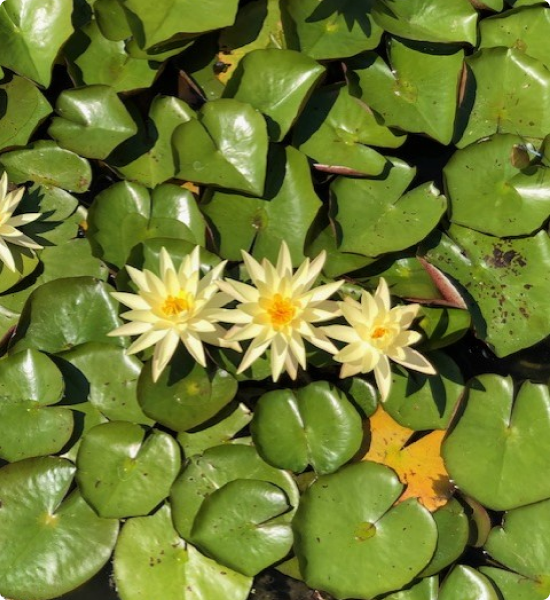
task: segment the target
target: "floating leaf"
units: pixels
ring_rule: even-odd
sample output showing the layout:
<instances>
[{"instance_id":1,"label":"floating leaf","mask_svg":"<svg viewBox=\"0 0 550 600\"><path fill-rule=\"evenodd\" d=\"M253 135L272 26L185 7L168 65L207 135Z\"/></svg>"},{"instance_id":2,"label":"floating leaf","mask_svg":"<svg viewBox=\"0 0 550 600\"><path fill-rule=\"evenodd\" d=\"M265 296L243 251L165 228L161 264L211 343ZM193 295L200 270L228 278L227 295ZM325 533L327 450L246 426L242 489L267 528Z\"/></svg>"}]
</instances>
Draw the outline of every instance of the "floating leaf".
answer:
<instances>
[{"instance_id":1,"label":"floating leaf","mask_svg":"<svg viewBox=\"0 0 550 600\"><path fill-rule=\"evenodd\" d=\"M74 3L70 0L12 0L0 7L0 64L46 87L50 85L53 64L61 47L73 31L71 16Z\"/></svg>"},{"instance_id":2,"label":"floating leaf","mask_svg":"<svg viewBox=\"0 0 550 600\"><path fill-rule=\"evenodd\" d=\"M109 86L99 85L95 85L65 90L58 97L56 104L56 113L60 116L54 117L48 131L49 135L62 147L89 158L104 159L121 143L136 133L137 127L124 105L117 95L114 89Z\"/></svg>"},{"instance_id":3,"label":"floating leaf","mask_svg":"<svg viewBox=\"0 0 550 600\"><path fill-rule=\"evenodd\" d=\"M165 505L152 516L129 519L123 528L116 547L114 561L114 572L117 590L122 600L144 600L153 598L162 590L163 600L193 600L200 598L211 600L246 600L252 584L252 579L219 565L214 561L204 556L180 537L173 527L169 505Z\"/></svg>"},{"instance_id":4,"label":"floating leaf","mask_svg":"<svg viewBox=\"0 0 550 600\"><path fill-rule=\"evenodd\" d=\"M491 567L481 567L480 571L490 579L497 588L502 596L503 600L547 600L548 596L548 590L546 590L544 585L540 585L539 582L530 579L503 569L499 569Z\"/></svg>"},{"instance_id":5,"label":"floating leaf","mask_svg":"<svg viewBox=\"0 0 550 600\"><path fill-rule=\"evenodd\" d=\"M336 473L320 477L305 491L293 523L296 538L295 551L300 562L300 570L307 584L316 589L322 589L339 598L372 598L386 592L400 589L411 581L429 562L436 546L437 530L430 513L416 501L411 499L392 507L404 487L390 468L370 462L363 462L342 468Z\"/></svg>"},{"instance_id":6,"label":"floating leaf","mask_svg":"<svg viewBox=\"0 0 550 600\"><path fill-rule=\"evenodd\" d=\"M438 597L438 600L468 600L472 599L495 600L499 600L499 596L488 578L484 575L469 566L457 565L446 577L442 583Z\"/></svg>"},{"instance_id":7,"label":"floating leaf","mask_svg":"<svg viewBox=\"0 0 550 600\"><path fill-rule=\"evenodd\" d=\"M97 516L77 491L65 497L71 485L75 470L74 465L65 459L50 457L41 457L17 462L0 469L0 497L2 504L0 515L0 536L3 541L3 550L0 556L0 593L10 598L31 598L35 600L48 600L64 594L76 588L97 573L108 560L114 547L118 531L118 521L103 519Z\"/></svg>"},{"instance_id":8,"label":"floating leaf","mask_svg":"<svg viewBox=\"0 0 550 600\"><path fill-rule=\"evenodd\" d=\"M360 415L348 400L326 382L316 382L297 390L280 390L268 392L261 396L255 408L254 415L251 425L252 438L262 458L274 466L296 472L303 472L309 463L317 473L324 474L333 472L353 457L361 445L363 434Z\"/></svg>"},{"instance_id":9,"label":"floating leaf","mask_svg":"<svg viewBox=\"0 0 550 600\"><path fill-rule=\"evenodd\" d=\"M371 440L368 452L364 455L363 460L372 461L389 466L395 470L403 484L408 485L398 500L402 502L410 498L418 498L423 505L432 511L446 504L454 488L451 483L441 455L441 445L445 431L434 431L426 435L419 440L407 444L414 432L413 430L402 426L380 407L369 419Z\"/></svg>"},{"instance_id":10,"label":"floating leaf","mask_svg":"<svg viewBox=\"0 0 550 600\"><path fill-rule=\"evenodd\" d=\"M550 451L550 395L546 386L538 385L527 382L522 385L514 403L512 380L492 375L482 375L472 381L460 418L444 443L443 454L447 468L458 487L487 507L496 510L505 510L550 498L550 468L544 456Z\"/></svg>"},{"instance_id":11,"label":"floating leaf","mask_svg":"<svg viewBox=\"0 0 550 600\"><path fill-rule=\"evenodd\" d=\"M178 160L177 177L190 181L233 189L258 196L263 194L265 181L268 140L266 123L262 116L248 104L231 99L222 99L205 104L198 114L198 119L193 119L178 126L172 137Z\"/></svg>"},{"instance_id":12,"label":"floating leaf","mask_svg":"<svg viewBox=\"0 0 550 600\"><path fill-rule=\"evenodd\" d=\"M409 586L402 591L384 596L384 600L437 600L439 588L438 576L433 577L427 577Z\"/></svg>"},{"instance_id":13,"label":"floating leaf","mask_svg":"<svg viewBox=\"0 0 550 600\"><path fill-rule=\"evenodd\" d=\"M96 0L93 5L94 16L102 33L107 39L115 41L121 41L130 38L132 34L124 8L123 4L117 0Z\"/></svg>"},{"instance_id":14,"label":"floating leaf","mask_svg":"<svg viewBox=\"0 0 550 600\"><path fill-rule=\"evenodd\" d=\"M180 449L173 437L161 431L153 430L147 434L141 426L122 421L116 421L96 426L87 432L80 445L77 458L77 481L82 494L86 500L101 517L118 518L146 515L168 496L171 486L179 471L181 464Z\"/></svg>"}]
</instances>

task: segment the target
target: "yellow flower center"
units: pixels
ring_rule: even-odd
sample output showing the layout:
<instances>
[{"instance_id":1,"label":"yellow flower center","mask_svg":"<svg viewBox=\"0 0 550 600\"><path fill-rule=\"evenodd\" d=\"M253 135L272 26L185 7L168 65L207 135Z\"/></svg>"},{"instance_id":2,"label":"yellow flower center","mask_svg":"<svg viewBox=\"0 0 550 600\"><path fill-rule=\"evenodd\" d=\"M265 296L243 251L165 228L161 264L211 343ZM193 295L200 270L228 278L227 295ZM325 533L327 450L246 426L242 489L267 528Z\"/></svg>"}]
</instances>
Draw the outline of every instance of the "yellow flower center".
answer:
<instances>
[{"instance_id":1,"label":"yellow flower center","mask_svg":"<svg viewBox=\"0 0 550 600\"><path fill-rule=\"evenodd\" d=\"M384 337L388 332L388 330L384 327L380 327L380 326L375 328L371 335L371 339L377 340Z\"/></svg>"},{"instance_id":2,"label":"yellow flower center","mask_svg":"<svg viewBox=\"0 0 550 600\"><path fill-rule=\"evenodd\" d=\"M161 307L161 311L165 316L170 317L176 316L185 311L189 311L193 305L193 300L190 294L185 292L181 292L176 296L169 295L165 300Z\"/></svg>"},{"instance_id":3,"label":"yellow flower center","mask_svg":"<svg viewBox=\"0 0 550 600\"><path fill-rule=\"evenodd\" d=\"M281 294L275 294L266 309L271 321L272 326L276 328L288 325L294 318L296 314L296 308L291 300L282 296Z\"/></svg>"}]
</instances>

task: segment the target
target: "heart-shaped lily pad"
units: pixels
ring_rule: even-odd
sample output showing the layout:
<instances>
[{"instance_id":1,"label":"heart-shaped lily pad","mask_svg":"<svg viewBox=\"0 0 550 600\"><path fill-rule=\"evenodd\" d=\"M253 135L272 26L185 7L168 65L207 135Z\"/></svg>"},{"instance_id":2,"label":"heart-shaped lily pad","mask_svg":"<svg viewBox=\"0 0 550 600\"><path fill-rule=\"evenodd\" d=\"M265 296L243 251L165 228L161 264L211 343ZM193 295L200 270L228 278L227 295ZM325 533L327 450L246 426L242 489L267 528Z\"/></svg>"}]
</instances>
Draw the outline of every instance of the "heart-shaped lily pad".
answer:
<instances>
[{"instance_id":1,"label":"heart-shaped lily pad","mask_svg":"<svg viewBox=\"0 0 550 600\"><path fill-rule=\"evenodd\" d=\"M538 582L507 570L490 567L481 567L480 571L490 579L497 588L502 596L503 600L548 600L548 590Z\"/></svg>"},{"instance_id":2,"label":"heart-shaped lily pad","mask_svg":"<svg viewBox=\"0 0 550 600\"><path fill-rule=\"evenodd\" d=\"M521 387L514 402L512 381L495 375L484 375L473 380L469 387L464 408L456 425L443 444L443 455L448 470L458 487L489 508L496 510L506 510L550 498L550 466L545 458L550 451L550 395L547 387L526 382Z\"/></svg>"},{"instance_id":3,"label":"heart-shaped lily pad","mask_svg":"<svg viewBox=\"0 0 550 600\"><path fill-rule=\"evenodd\" d=\"M173 437L163 432L154 430L147 434L141 426L122 421L115 421L97 426L86 433L79 448L77 460L77 480L83 496L100 516L112 518L146 515L163 500L168 496L172 484L181 466L180 449Z\"/></svg>"},{"instance_id":4,"label":"heart-shaped lily pad","mask_svg":"<svg viewBox=\"0 0 550 600\"><path fill-rule=\"evenodd\" d=\"M280 468L301 472L310 464L317 473L324 474L332 472L351 459L360 448L363 437L363 432L361 416L345 396L326 382L316 382L298 390L280 390L268 392L261 397L256 405L251 426L252 437L260 455L269 463Z\"/></svg>"},{"instance_id":5,"label":"heart-shaped lily pad","mask_svg":"<svg viewBox=\"0 0 550 600\"><path fill-rule=\"evenodd\" d=\"M0 593L6 597L39 600L49 600L71 591L94 575L108 560L114 547L118 532L118 521L103 519L97 516L77 491L65 498L72 482L75 470L74 465L65 459L50 457L42 457L17 462L0 469L0 536L3 541L0 556Z\"/></svg>"},{"instance_id":6,"label":"heart-shaped lily pad","mask_svg":"<svg viewBox=\"0 0 550 600\"><path fill-rule=\"evenodd\" d=\"M201 455L191 457L185 469L173 485L170 499L173 509L174 524L179 533L187 540L193 541L192 530L195 519L205 498L231 481L243 479L259 480L273 484L284 491L292 510L287 511L282 519L289 524L299 501L298 489L293 479L287 472L274 468L263 461L253 447L240 444L226 444L208 449Z\"/></svg>"},{"instance_id":7,"label":"heart-shaped lily pad","mask_svg":"<svg viewBox=\"0 0 550 600\"><path fill-rule=\"evenodd\" d=\"M515 572L535 581L546 595L550 595L550 500L511 510L505 516L502 526L496 527L492 530L485 546L487 552L500 563Z\"/></svg>"},{"instance_id":8,"label":"heart-shaped lily pad","mask_svg":"<svg viewBox=\"0 0 550 600\"><path fill-rule=\"evenodd\" d=\"M196 545L220 562L245 575L253 576L269 566L285 557L291 549L293 538L289 523L277 518L292 509L284 491L272 483L253 479L238 479L228 483L208 496L202 504L193 524L192 537Z\"/></svg>"},{"instance_id":9,"label":"heart-shaped lily pad","mask_svg":"<svg viewBox=\"0 0 550 600\"><path fill-rule=\"evenodd\" d=\"M386 177L356 179L339 176L331 185L332 199L332 209L335 220L340 229L338 250L372 256L404 249L424 239L430 231L436 227L446 208L446 200L432 184L426 183L405 193L414 176L415 170L402 161L394 159Z\"/></svg>"},{"instance_id":10,"label":"heart-shaped lily pad","mask_svg":"<svg viewBox=\"0 0 550 600\"><path fill-rule=\"evenodd\" d=\"M115 41L125 40L131 37L132 33L123 5L116 0L95 0L93 7L94 16L102 33L107 39Z\"/></svg>"},{"instance_id":11,"label":"heart-shaped lily pad","mask_svg":"<svg viewBox=\"0 0 550 600\"><path fill-rule=\"evenodd\" d=\"M489 139L456 152L446 165L444 171L447 192L451 205L451 218L453 222L482 232L501 237L527 235L540 227L550 214L550 168L543 166L526 167L514 161L514 151L522 148L525 142L519 135L497 135ZM484 165L484 169L478 169L479 165Z\"/></svg>"},{"instance_id":12,"label":"heart-shaped lily pad","mask_svg":"<svg viewBox=\"0 0 550 600\"><path fill-rule=\"evenodd\" d=\"M300 562L300 570L309 586L327 591L336 597L370 599L378 595L399 589L410 582L428 564L435 550L437 538L437 528L429 512L415 500L410 500L391 507L404 489L394 472L387 467L369 462L361 462L344 468L334 474L322 476L309 487L303 497L293 523L296 538L295 551Z\"/></svg>"},{"instance_id":13,"label":"heart-shaped lily pad","mask_svg":"<svg viewBox=\"0 0 550 600\"><path fill-rule=\"evenodd\" d=\"M123 528L115 550L114 571L117 591L122 600L147 600L156 597L161 589L163 600L194 600L201 598L208 600L246 600L252 584L252 578L237 573L204 556L193 547L185 542L174 529L168 504L151 516L129 519Z\"/></svg>"},{"instance_id":14,"label":"heart-shaped lily pad","mask_svg":"<svg viewBox=\"0 0 550 600\"><path fill-rule=\"evenodd\" d=\"M383 597L383 600L438 600L439 583L437 575L432 577L427 577L401 591Z\"/></svg>"},{"instance_id":15,"label":"heart-shaped lily pad","mask_svg":"<svg viewBox=\"0 0 550 600\"><path fill-rule=\"evenodd\" d=\"M150 192L142 185L125 181L116 183L96 196L88 215L88 236L96 255L120 268L124 266L131 250L138 243L148 238L161 237L171 237L185 240L200 245L204 244L205 225L195 200L190 192L172 184L162 184Z\"/></svg>"},{"instance_id":16,"label":"heart-shaped lily pad","mask_svg":"<svg viewBox=\"0 0 550 600\"><path fill-rule=\"evenodd\" d=\"M263 195L265 179L268 143L267 128L264 118L251 105L232 99L222 99L205 104L198 114L198 119L193 119L177 127L172 138L178 160L177 178L232 189L258 196Z\"/></svg>"},{"instance_id":17,"label":"heart-shaped lily pad","mask_svg":"<svg viewBox=\"0 0 550 600\"><path fill-rule=\"evenodd\" d=\"M45 355L35 350L29 350L0 359L0 457L11 462L31 457L58 453L70 439L73 428L73 415L69 408L49 406L60 401L63 391L63 382L61 374L52 361Z\"/></svg>"},{"instance_id":18,"label":"heart-shaped lily pad","mask_svg":"<svg viewBox=\"0 0 550 600\"><path fill-rule=\"evenodd\" d=\"M208 370L196 363L180 345L169 365L162 373L157 381L153 383L150 360L143 368L138 383L138 401L145 414L156 421L178 432L187 431L205 422L214 416L233 399L237 390L237 381L222 369Z\"/></svg>"},{"instance_id":19,"label":"heart-shaped lily pad","mask_svg":"<svg viewBox=\"0 0 550 600\"><path fill-rule=\"evenodd\" d=\"M446 577L442 583L438 597L438 600L499 600L499 596L496 590L488 578L478 571L470 567L461 565L457 565Z\"/></svg>"}]
</instances>

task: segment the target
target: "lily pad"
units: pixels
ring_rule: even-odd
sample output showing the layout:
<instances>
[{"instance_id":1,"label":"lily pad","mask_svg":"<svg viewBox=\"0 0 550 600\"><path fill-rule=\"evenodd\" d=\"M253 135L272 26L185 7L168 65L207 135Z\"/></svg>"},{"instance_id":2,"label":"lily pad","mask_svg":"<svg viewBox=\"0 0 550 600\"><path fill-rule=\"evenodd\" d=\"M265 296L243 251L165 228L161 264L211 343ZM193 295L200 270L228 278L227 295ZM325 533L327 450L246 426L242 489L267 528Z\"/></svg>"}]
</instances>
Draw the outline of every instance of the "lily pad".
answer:
<instances>
[{"instance_id":1,"label":"lily pad","mask_svg":"<svg viewBox=\"0 0 550 600\"><path fill-rule=\"evenodd\" d=\"M532 237L512 239L499 239L453 224L447 231L450 237L442 236L438 243L425 254L427 261L459 282L466 290L465 299L470 309L477 335L491 345L498 356L505 356L531 346L550 335L550 307L548 303L550 292L550 241L545 231Z\"/></svg>"},{"instance_id":2,"label":"lily pad","mask_svg":"<svg viewBox=\"0 0 550 600\"><path fill-rule=\"evenodd\" d=\"M441 586L438 599L443 600L477 600L481 598L484 600L499 600L499 596L496 590L488 578L478 571L470 567L462 565L457 565L446 577Z\"/></svg>"},{"instance_id":3,"label":"lily pad","mask_svg":"<svg viewBox=\"0 0 550 600\"><path fill-rule=\"evenodd\" d=\"M258 196L263 195L266 173L266 166L268 143L267 126L263 117L248 104L231 99L221 99L205 104L198 114L198 119L193 119L178 126L174 132L172 139L176 152L178 162L177 177L185 180L232 189Z\"/></svg>"},{"instance_id":4,"label":"lily pad","mask_svg":"<svg viewBox=\"0 0 550 600\"><path fill-rule=\"evenodd\" d=\"M73 415L69 408L52 406L61 400L63 389L63 381L60 372L48 357L33 349L0 359L0 457L11 462L31 457L58 453L70 439L73 429Z\"/></svg>"},{"instance_id":5,"label":"lily pad","mask_svg":"<svg viewBox=\"0 0 550 600\"><path fill-rule=\"evenodd\" d=\"M168 496L171 486L179 471L181 464L180 449L173 437L163 432L154 430L147 433L141 426L122 421L115 421L94 427L86 433L79 448L77 459L77 481L83 496L100 516L108 518L121 518L146 515Z\"/></svg>"},{"instance_id":6,"label":"lily pad","mask_svg":"<svg viewBox=\"0 0 550 600\"><path fill-rule=\"evenodd\" d=\"M280 390L268 392L261 396L255 407L254 416L251 425L251 432L254 443L263 459L274 466L296 472L303 472L310 463L317 473L324 474L333 472L353 457L360 448L363 437L361 416L345 396L326 382L315 382L299 390Z\"/></svg>"},{"instance_id":7,"label":"lily pad","mask_svg":"<svg viewBox=\"0 0 550 600\"><path fill-rule=\"evenodd\" d=\"M85 192L90 186L92 177L91 168L87 160L68 150L61 148L54 141L40 140L24 148L3 153L0 159L8 174L10 180L14 183L23 183L30 181L48 186L52 186L79 193Z\"/></svg>"},{"instance_id":8,"label":"lily pad","mask_svg":"<svg viewBox=\"0 0 550 600\"><path fill-rule=\"evenodd\" d=\"M214 561L204 556L180 537L173 527L169 505L165 505L153 515L128 520L122 530L116 547L114 561L114 572L117 590L122 600L148 600L156 596L161 589L163 600L193 600L198 597L210 600L246 600L252 584L252 579L219 565Z\"/></svg>"},{"instance_id":9,"label":"lily pad","mask_svg":"<svg viewBox=\"0 0 550 600\"><path fill-rule=\"evenodd\" d=\"M115 41L125 40L131 37L132 33L124 9L123 4L117 0L96 0L93 5L94 16L102 33L107 39Z\"/></svg>"},{"instance_id":10,"label":"lily pad","mask_svg":"<svg viewBox=\"0 0 550 600\"><path fill-rule=\"evenodd\" d=\"M137 126L113 88L105 85L94 85L65 90L58 96L55 109L58 116L54 117L47 133L62 147L88 158L104 159L121 143L136 133Z\"/></svg>"},{"instance_id":11,"label":"lily pad","mask_svg":"<svg viewBox=\"0 0 550 600\"><path fill-rule=\"evenodd\" d=\"M455 144L460 148L495 133L507 133L531 137L544 137L550 129L550 72L542 63L518 50L505 48L485 48L466 60L469 69L465 92L466 98L473 96L473 106L467 102L462 105L459 119L462 124L459 129L460 139Z\"/></svg>"},{"instance_id":12,"label":"lily pad","mask_svg":"<svg viewBox=\"0 0 550 600\"><path fill-rule=\"evenodd\" d=\"M290 525L279 518L291 509L284 491L270 482L252 479L239 479L229 482L208 496L202 504L193 524L192 535L194 542L203 550L220 562L245 575L254 576L262 570L285 557L291 549L293 537Z\"/></svg>"},{"instance_id":13,"label":"lily pad","mask_svg":"<svg viewBox=\"0 0 550 600\"><path fill-rule=\"evenodd\" d=\"M416 171L401 160L394 159L387 175L383 177L355 179L340 176L331 184L333 217L339 228L339 250L370 256L375 256L404 249L422 240L436 227L446 208L446 199L439 192L432 183L426 183L406 193Z\"/></svg>"},{"instance_id":14,"label":"lily pad","mask_svg":"<svg viewBox=\"0 0 550 600\"><path fill-rule=\"evenodd\" d=\"M11 245L10 249L15 265L15 272L8 268L4 263L0 263L0 293L11 289L22 280L36 270L39 264L39 260L36 255L32 250L17 246Z\"/></svg>"},{"instance_id":15,"label":"lily pad","mask_svg":"<svg viewBox=\"0 0 550 600\"><path fill-rule=\"evenodd\" d=\"M74 30L71 21L73 6L72 0L16 0L12 0L6 5L0 7L0 64L5 67L46 87L50 86L53 64L61 47Z\"/></svg>"},{"instance_id":16,"label":"lily pad","mask_svg":"<svg viewBox=\"0 0 550 600\"><path fill-rule=\"evenodd\" d=\"M265 258L275 262L281 240L285 240L291 252L293 265L297 266L304 260L304 246L307 234L319 210L321 203L314 190L309 167L305 156L290 146L285 149L272 145L268 162L269 166L264 195L261 199L218 191L214 192L206 198L201 207L212 223L215 237L222 257L231 260L242 260L241 249L249 251L253 247L253 256L258 259Z\"/></svg>"},{"instance_id":17,"label":"lily pad","mask_svg":"<svg viewBox=\"0 0 550 600\"><path fill-rule=\"evenodd\" d=\"M76 467L67 460L53 457L42 457L17 462L0 469L0 497L2 504L0 515L0 535L3 541L3 551L0 556L0 593L8 597L47 600L57 597L74 589L97 573L108 560L116 542L118 531L118 521L103 519L97 516L76 490L65 498L71 485Z\"/></svg>"},{"instance_id":18,"label":"lily pad","mask_svg":"<svg viewBox=\"0 0 550 600\"><path fill-rule=\"evenodd\" d=\"M502 237L526 235L540 228L550 215L550 168L541 165L526 167L515 163L514 152L523 147L525 141L519 135L496 135L456 152L445 167L444 172L447 193L451 204L451 220L455 223L492 235Z\"/></svg>"},{"instance_id":19,"label":"lily pad","mask_svg":"<svg viewBox=\"0 0 550 600\"><path fill-rule=\"evenodd\" d=\"M375 48L380 43L382 28L371 18L375 3L371 0L332 0L320 3L315 0L286 0L283 4L283 23L285 34L289 41L289 46L319 60L325 60L352 56L366 50Z\"/></svg>"},{"instance_id":20,"label":"lily pad","mask_svg":"<svg viewBox=\"0 0 550 600\"><path fill-rule=\"evenodd\" d=\"M502 596L503 600L547 600L548 596L548 590L538 582L503 569L499 569L491 567L481 567L480 571L492 581Z\"/></svg>"},{"instance_id":21,"label":"lily pad","mask_svg":"<svg viewBox=\"0 0 550 600\"><path fill-rule=\"evenodd\" d=\"M2 101L2 108L0 112L0 150L14 146L22 146L27 144L34 131L52 111L50 104L34 84L27 79L15 75L9 80L0 86L0 97Z\"/></svg>"},{"instance_id":22,"label":"lily pad","mask_svg":"<svg viewBox=\"0 0 550 600\"><path fill-rule=\"evenodd\" d=\"M449 144L453 136L457 104L457 97L464 57L464 50L452 47L432 52L423 45L391 38L387 49L389 65L377 53L366 53L347 62L350 71L347 76L353 90L356 85L358 93L365 103L381 115L386 126L397 127L407 132L424 133L443 144Z\"/></svg>"},{"instance_id":23,"label":"lily pad","mask_svg":"<svg viewBox=\"0 0 550 600\"><path fill-rule=\"evenodd\" d=\"M300 570L309 586L327 591L334 596L342 598L372 598L377 595L400 589L409 583L430 562L436 546L437 530L430 513L415 500L410 500L393 507L403 488L394 472L387 467L369 462L361 462L344 468L334 474L322 476L309 487L303 496L293 524L296 539L295 550L300 562Z\"/></svg>"},{"instance_id":24,"label":"lily pad","mask_svg":"<svg viewBox=\"0 0 550 600\"><path fill-rule=\"evenodd\" d=\"M124 266L133 247L147 238L172 237L202 245L205 239L205 224L192 193L173 184L162 184L150 192L143 185L123 181L114 184L96 196L88 214L88 236L95 254L104 260L120 268Z\"/></svg>"},{"instance_id":25,"label":"lily pad","mask_svg":"<svg viewBox=\"0 0 550 600\"><path fill-rule=\"evenodd\" d=\"M272 141L281 141L286 135L301 111L313 87L326 70L314 60L295 51L270 48L248 52L245 56L228 84L223 96L228 97L250 104L266 116L269 135Z\"/></svg>"},{"instance_id":26,"label":"lily pad","mask_svg":"<svg viewBox=\"0 0 550 600\"><path fill-rule=\"evenodd\" d=\"M438 576L427 577L399 592L387 595L383 597L383 600L437 600L438 596L439 586Z\"/></svg>"},{"instance_id":27,"label":"lily pad","mask_svg":"<svg viewBox=\"0 0 550 600\"><path fill-rule=\"evenodd\" d=\"M263 461L253 447L239 444L226 444L208 449L201 455L191 457L186 467L173 485L170 499L173 509L173 518L176 529L187 540L193 542L192 530L195 519L199 513L204 500L214 492L232 481L245 479L258 480L271 483L284 491L290 505L293 509L286 512L283 519L284 523L290 523L299 500L299 493L293 478L285 471L274 468Z\"/></svg>"},{"instance_id":28,"label":"lily pad","mask_svg":"<svg viewBox=\"0 0 550 600\"><path fill-rule=\"evenodd\" d=\"M152 380L150 361L143 367L138 383L138 400L145 414L156 421L178 432L187 431L209 420L233 399L237 390L237 381L222 369L208 370L196 363L181 346L155 384Z\"/></svg>"},{"instance_id":29,"label":"lily pad","mask_svg":"<svg viewBox=\"0 0 550 600\"><path fill-rule=\"evenodd\" d=\"M526 382L522 385L514 402L512 381L495 375L481 375L470 384L465 405L457 423L443 444L443 456L449 472L459 488L489 508L496 510L506 510L550 498L550 468L545 458L550 449L550 395L547 387Z\"/></svg>"}]
</instances>

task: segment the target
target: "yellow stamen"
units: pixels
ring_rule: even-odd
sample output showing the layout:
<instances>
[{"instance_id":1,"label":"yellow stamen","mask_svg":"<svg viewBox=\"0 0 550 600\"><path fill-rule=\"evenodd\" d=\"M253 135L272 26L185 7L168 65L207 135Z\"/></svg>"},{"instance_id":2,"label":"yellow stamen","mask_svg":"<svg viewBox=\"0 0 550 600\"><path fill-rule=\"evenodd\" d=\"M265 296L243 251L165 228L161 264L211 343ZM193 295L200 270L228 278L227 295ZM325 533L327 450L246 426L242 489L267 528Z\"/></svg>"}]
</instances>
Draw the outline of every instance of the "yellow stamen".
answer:
<instances>
[{"instance_id":1,"label":"yellow stamen","mask_svg":"<svg viewBox=\"0 0 550 600\"><path fill-rule=\"evenodd\" d=\"M161 308L161 310L166 316L170 317L179 315L182 311L189 311L192 306L192 299L189 294L184 292L180 292L179 296L168 296L165 300Z\"/></svg>"},{"instance_id":2,"label":"yellow stamen","mask_svg":"<svg viewBox=\"0 0 550 600\"><path fill-rule=\"evenodd\" d=\"M267 313L268 313L273 327L281 327L289 324L294 318L296 314L296 309L292 302L289 298L282 297L281 294L275 294L272 299L267 308Z\"/></svg>"},{"instance_id":3,"label":"yellow stamen","mask_svg":"<svg viewBox=\"0 0 550 600\"><path fill-rule=\"evenodd\" d=\"M371 337L373 339L379 339L383 337L387 334L387 329L384 327L376 327L374 331L372 332Z\"/></svg>"}]
</instances>

